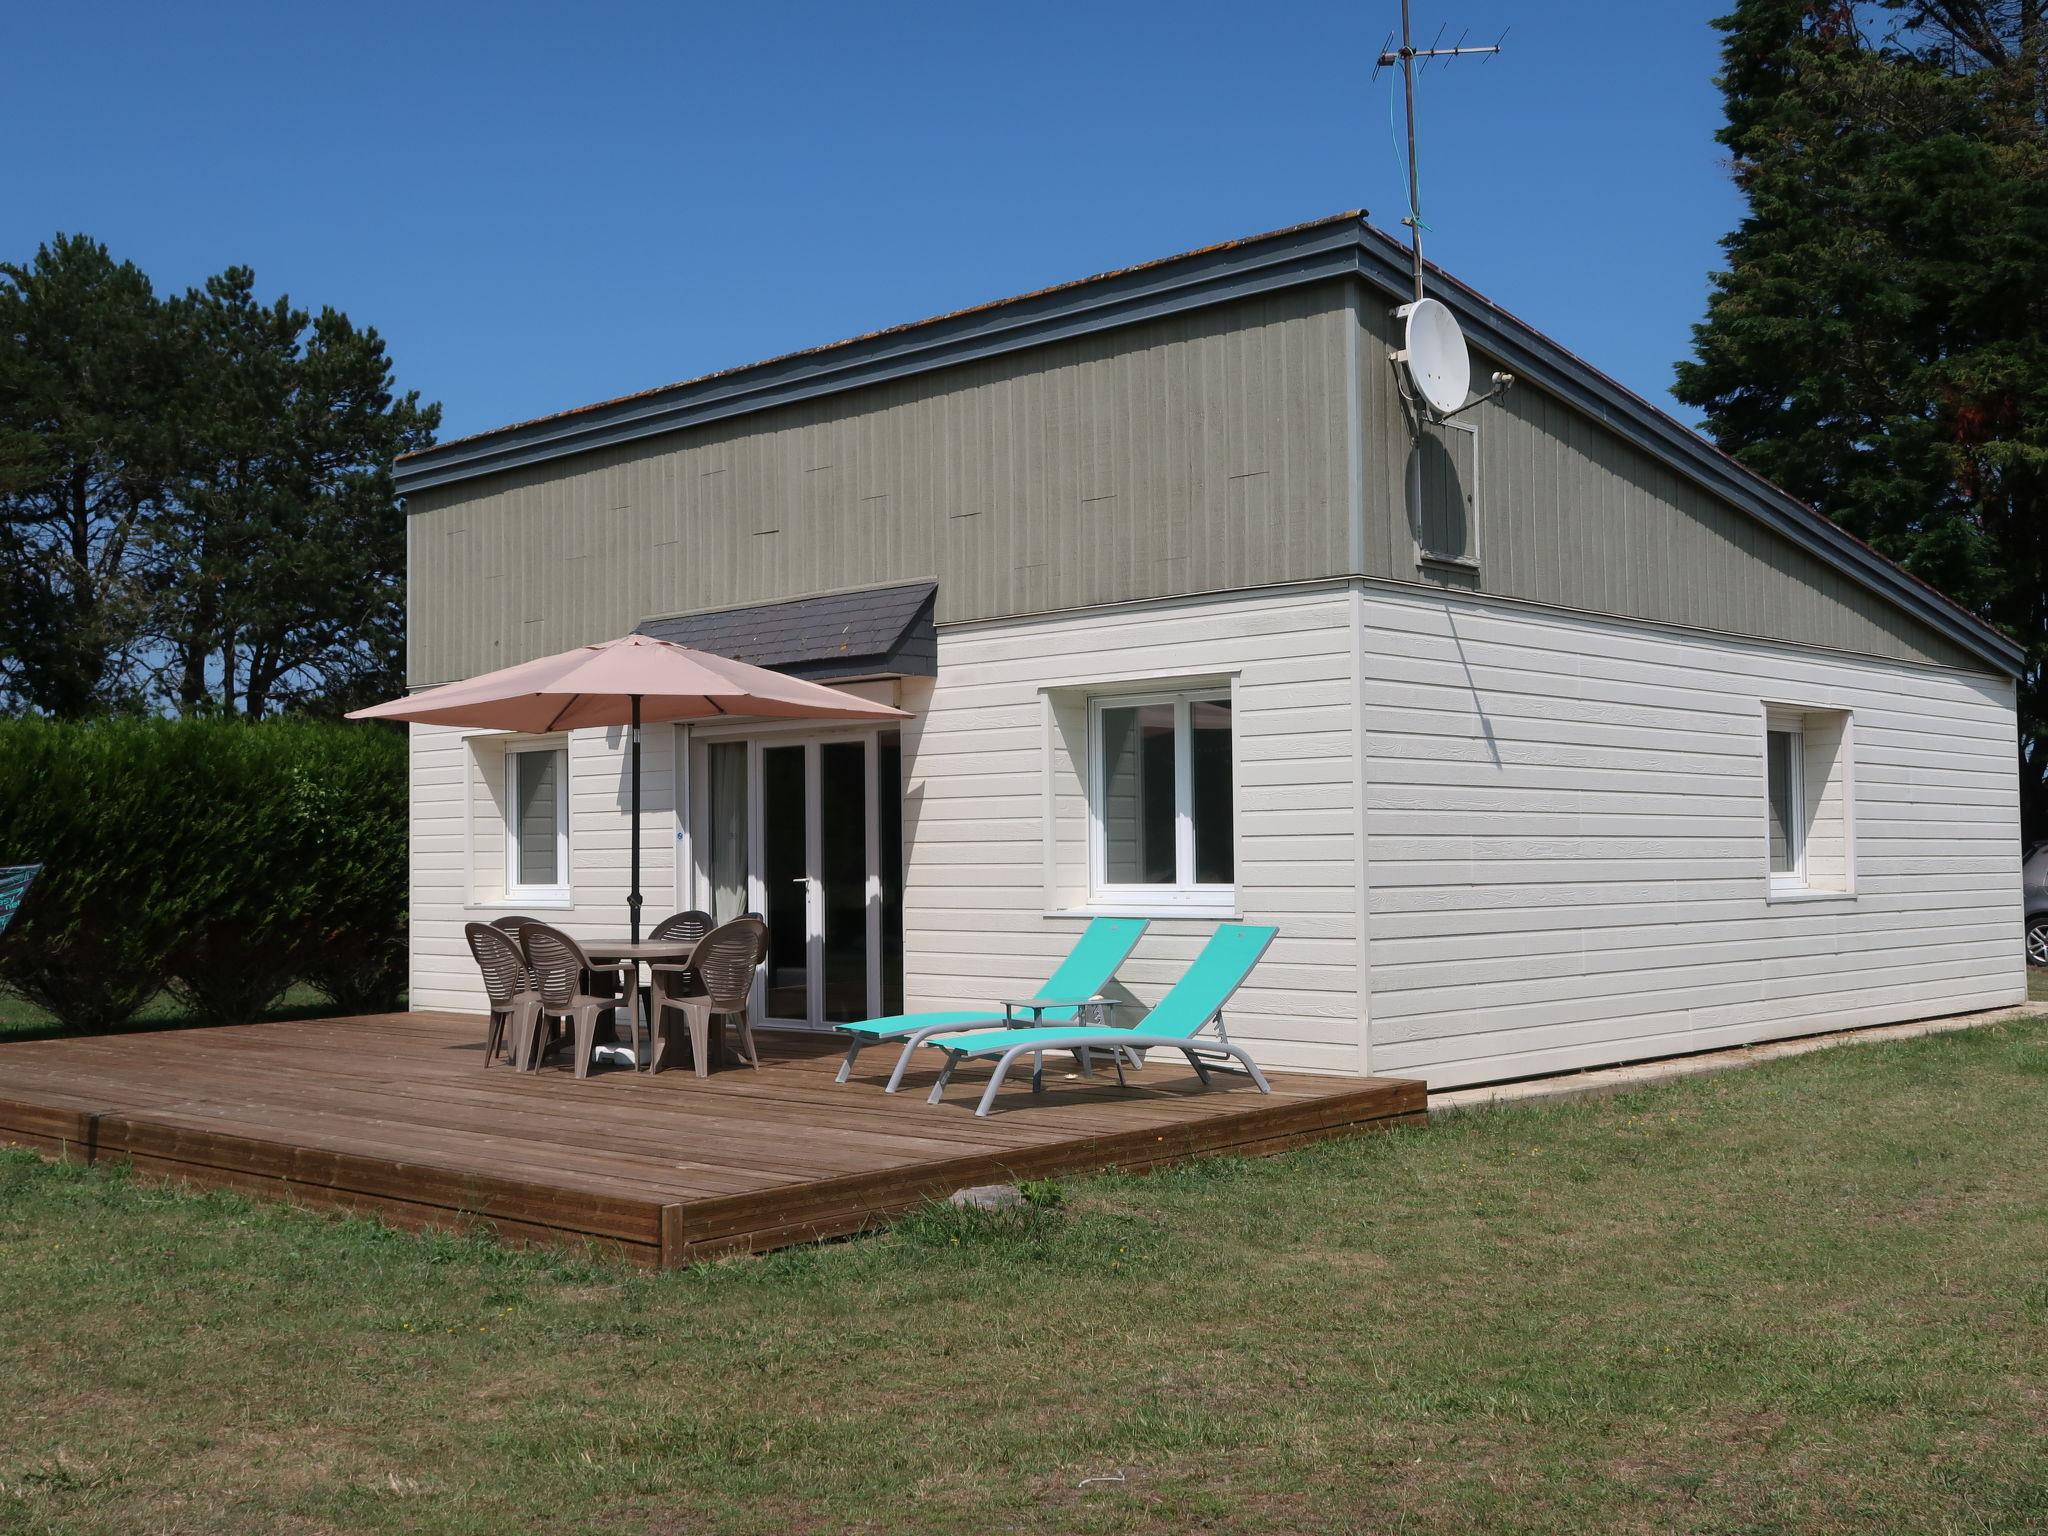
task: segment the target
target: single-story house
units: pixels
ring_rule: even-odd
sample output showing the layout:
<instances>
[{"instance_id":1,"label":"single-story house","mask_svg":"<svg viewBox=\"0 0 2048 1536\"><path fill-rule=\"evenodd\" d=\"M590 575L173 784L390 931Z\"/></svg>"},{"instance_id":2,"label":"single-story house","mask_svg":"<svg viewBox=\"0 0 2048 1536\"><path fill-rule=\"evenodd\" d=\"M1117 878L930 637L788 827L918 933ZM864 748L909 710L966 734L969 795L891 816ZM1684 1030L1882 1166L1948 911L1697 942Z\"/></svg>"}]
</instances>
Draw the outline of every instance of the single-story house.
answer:
<instances>
[{"instance_id":1,"label":"single-story house","mask_svg":"<svg viewBox=\"0 0 2048 1536\"><path fill-rule=\"evenodd\" d=\"M1220 919L1277 923L1280 936L1240 997L1229 1026L1273 1068L1479 1082L2008 1004L2024 997L2013 643L1448 275L1430 278L1472 345L1475 377L1512 372L1510 391L1440 424L1412 416L1391 356L1411 281L1404 247L1349 213L437 445L399 463L409 525L409 681L421 688L636 629L898 702L913 718L889 730L728 724L647 730L643 851L648 910L763 911L775 937L756 1006L764 1023L823 1029L836 1020L1030 995L1092 913L1144 914L1152 925L1119 978L1135 1008L1157 997ZM541 737L412 728L411 1005L481 1010L462 924L519 909L593 936L623 931L629 837L620 731Z\"/></svg>"}]
</instances>

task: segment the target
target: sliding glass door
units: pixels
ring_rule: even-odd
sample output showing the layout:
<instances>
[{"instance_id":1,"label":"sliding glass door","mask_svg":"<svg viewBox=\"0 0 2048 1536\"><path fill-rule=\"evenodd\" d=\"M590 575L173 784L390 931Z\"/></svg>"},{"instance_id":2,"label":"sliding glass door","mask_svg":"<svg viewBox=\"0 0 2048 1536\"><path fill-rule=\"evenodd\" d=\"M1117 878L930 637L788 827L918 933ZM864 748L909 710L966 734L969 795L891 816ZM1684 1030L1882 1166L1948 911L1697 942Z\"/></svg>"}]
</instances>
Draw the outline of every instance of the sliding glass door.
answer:
<instances>
[{"instance_id":1,"label":"sliding glass door","mask_svg":"<svg viewBox=\"0 0 2048 1536\"><path fill-rule=\"evenodd\" d=\"M783 731L753 736L700 736L690 750L681 901L703 907L721 922L743 911L761 912L770 929L769 955L756 996L757 1017L764 1023L819 1028L901 1009L901 874L900 737L894 730L806 735Z\"/></svg>"}]
</instances>

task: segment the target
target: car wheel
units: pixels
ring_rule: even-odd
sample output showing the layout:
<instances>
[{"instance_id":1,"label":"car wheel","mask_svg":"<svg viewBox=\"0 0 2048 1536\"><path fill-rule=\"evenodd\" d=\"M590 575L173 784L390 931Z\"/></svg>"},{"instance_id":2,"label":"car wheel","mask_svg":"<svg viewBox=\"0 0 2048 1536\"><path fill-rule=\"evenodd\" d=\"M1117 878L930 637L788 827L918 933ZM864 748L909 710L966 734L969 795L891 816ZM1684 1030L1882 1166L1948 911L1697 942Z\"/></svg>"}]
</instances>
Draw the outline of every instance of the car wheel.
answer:
<instances>
[{"instance_id":1,"label":"car wheel","mask_svg":"<svg viewBox=\"0 0 2048 1536\"><path fill-rule=\"evenodd\" d=\"M2048 967L2048 916L2030 920L2026 933L2026 957L2029 965Z\"/></svg>"}]
</instances>

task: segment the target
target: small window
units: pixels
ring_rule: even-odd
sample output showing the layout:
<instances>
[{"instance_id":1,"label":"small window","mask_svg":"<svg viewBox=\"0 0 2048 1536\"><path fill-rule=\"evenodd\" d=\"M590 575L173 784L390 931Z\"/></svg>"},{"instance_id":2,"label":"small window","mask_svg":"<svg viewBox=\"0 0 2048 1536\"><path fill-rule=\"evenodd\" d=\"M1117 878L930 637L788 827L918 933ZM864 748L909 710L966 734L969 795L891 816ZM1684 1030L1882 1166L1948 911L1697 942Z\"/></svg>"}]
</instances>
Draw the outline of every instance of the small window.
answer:
<instances>
[{"instance_id":1,"label":"small window","mask_svg":"<svg viewBox=\"0 0 2048 1536\"><path fill-rule=\"evenodd\" d=\"M565 896L569 885L567 764L565 751L558 747L507 752L507 897Z\"/></svg>"},{"instance_id":2,"label":"small window","mask_svg":"<svg viewBox=\"0 0 2048 1536\"><path fill-rule=\"evenodd\" d=\"M1775 883L1799 883L1803 870L1804 836L1802 805L1803 738L1801 732L1774 728L1767 731L1766 760L1769 828L1769 870Z\"/></svg>"},{"instance_id":3,"label":"small window","mask_svg":"<svg viewBox=\"0 0 2048 1536\"><path fill-rule=\"evenodd\" d=\"M1093 885L1098 899L1224 903L1231 899L1235 870L1233 711L1228 693L1202 693L1097 700L1094 707L1092 794Z\"/></svg>"},{"instance_id":4,"label":"small window","mask_svg":"<svg viewBox=\"0 0 2048 1536\"><path fill-rule=\"evenodd\" d=\"M1765 705L1764 774L1766 865L1770 898L1796 900L1855 895L1853 719L1847 710L1778 704Z\"/></svg>"}]
</instances>

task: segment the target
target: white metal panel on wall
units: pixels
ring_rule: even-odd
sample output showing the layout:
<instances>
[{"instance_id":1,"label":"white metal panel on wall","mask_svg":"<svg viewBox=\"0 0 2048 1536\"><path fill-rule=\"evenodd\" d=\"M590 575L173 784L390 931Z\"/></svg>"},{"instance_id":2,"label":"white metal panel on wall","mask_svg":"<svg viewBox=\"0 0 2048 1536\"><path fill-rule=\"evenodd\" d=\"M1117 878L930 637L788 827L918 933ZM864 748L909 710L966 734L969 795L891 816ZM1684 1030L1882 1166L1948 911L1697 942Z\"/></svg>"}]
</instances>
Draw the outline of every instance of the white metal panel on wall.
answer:
<instances>
[{"instance_id":1,"label":"white metal panel on wall","mask_svg":"<svg viewBox=\"0 0 2048 1536\"><path fill-rule=\"evenodd\" d=\"M906 727L906 997L910 1009L979 1005L1032 994L1072 945L1087 918L1083 742L1089 693L1229 679L1235 720L1237 909L1243 921L1277 923L1281 933L1228 1014L1230 1027L1274 1067L1356 1073L1364 1063L1359 962L1353 659L1347 593L1328 589L1165 601L1041 619L940 628L938 676L922 716ZM1118 978L1134 1002L1149 1006L1178 977L1220 920L1215 916L1157 916Z\"/></svg>"},{"instance_id":2,"label":"white metal panel on wall","mask_svg":"<svg viewBox=\"0 0 2048 1536\"><path fill-rule=\"evenodd\" d=\"M1363 649L1374 1071L1425 1075L1434 1086L1492 1080L2007 1004L2023 999L2012 690L2004 680L1453 598L1429 598L1366 592ZM1769 901L1764 844L1763 703L1787 699L1847 712L1853 721L1854 895Z\"/></svg>"}]
</instances>

